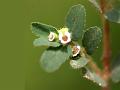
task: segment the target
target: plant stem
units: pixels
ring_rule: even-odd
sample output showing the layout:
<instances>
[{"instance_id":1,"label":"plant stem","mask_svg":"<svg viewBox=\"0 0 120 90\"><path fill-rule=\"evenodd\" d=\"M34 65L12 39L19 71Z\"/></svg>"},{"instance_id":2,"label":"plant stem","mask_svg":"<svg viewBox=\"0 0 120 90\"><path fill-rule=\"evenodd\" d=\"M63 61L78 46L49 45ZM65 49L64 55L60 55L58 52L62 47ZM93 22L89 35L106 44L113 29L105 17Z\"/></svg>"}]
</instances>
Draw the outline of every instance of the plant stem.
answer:
<instances>
[{"instance_id":1,"label":"plant stem","mask_svg":"<svg viewBox=\"0 0 120 90\"><path fill-rule=\"evenodd\" d=\"M110 70L110 61L111 55L110 42L109 33L110 35L109 30L109 22L106 20L104 20L104 24L103 37L103 64L104 68L103 77L107 82L108 86L102 89L105 90L109 90L109 84Z\"/></svg>"},{"instance_id":2,"label":"plant stem","mask_svg":"<svg viewBox=\"0 0 120 90\"><path fill-rule=\"evenodd\" d=\"M104 22L103 38L103 59L104 71L109 74L110 72L110 61L111 55L110 42L110 38L108 37L110 37L109 33L110 35L109 27L109 23L106 19Z\"/></svg>"},{"instance_id":3,"label":"plant stem","mask_svg":"<svg viewBox=\"0 0 120 90\"><path fill-rule=\"evenodd\" d=\"M110 32L109 21L105 19L104 15L105 11L106 4L106 0L100 0L101 10L102 11L101 14L103 26L103 61L104 71L103 69L104 73L103 71L103 77L106 81L107 82L107 86L102 89L103 90L110 90L109 85L110 70L110 61L111 55L110 40Z\"/></svg>"},{"instance_id":4,"label":"plant stem","mask_svg":"<svg viewBox=\"0 0 120 90\"><path fill-rule=\"evenodd\" d=\"M83 52L82 53L86 54L82 56L84 56L88 58L89 62L88 64L93 71L94 69L94 71L97 75L102 76L102 71L101 70L94 61L92 57L88 55L85 49L83 47L81 51Z\"/></svg>"},{"instance_id":5,"label":"plant stem","mask_svg":"<svg viewBox=\"0 0 120 90\"><path fill-rule=\"evenodd\" d=\"M102 75L102 71L101 70L92 59L93 58L89 58L89 65L91 69L95 71L97 75L101 76Z\"/></svg>"},{"instance_id":6,"label":"plant stem","mask_svg":"<svg viewBox=\"0 0 120 90\"><path fill-rule=\"evenodd\" d=\"M94 69L94 71L97 75L102 76L102 71L101 70L96 64L93 60L92 57L91 58L88 54L87 56L89 60L89 63L88 64L93 71Z\"/></svg>"}]
</instances>

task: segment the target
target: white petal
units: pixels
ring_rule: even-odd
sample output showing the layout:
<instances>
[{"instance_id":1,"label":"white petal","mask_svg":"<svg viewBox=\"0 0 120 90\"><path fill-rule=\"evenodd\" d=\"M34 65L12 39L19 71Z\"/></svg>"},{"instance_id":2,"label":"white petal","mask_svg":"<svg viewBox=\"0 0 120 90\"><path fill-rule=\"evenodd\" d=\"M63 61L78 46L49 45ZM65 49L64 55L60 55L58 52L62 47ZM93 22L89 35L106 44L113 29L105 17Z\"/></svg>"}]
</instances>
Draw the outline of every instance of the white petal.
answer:
<instances>
[{"instance_id":1,"label":"white petal","mask_svg":"<svg viewBox=\"0 0 120 90\"><path fill-rule=\"evenodd\" d=\"M59 40L61 41L63 36L62 32L59 32Z\"/></svg>"},{"instance_id":2,"label":"white petal","mask_svg":"<svg viewBox=\"0 0 120 90\"><path fill-rule=\"evenodd\" d=\"M66 36L70 37L72 35L70 33L66 31L65 34Z\"/></svg>"},{"instance_id":3,"label":"white petal","mask_svg":"<svg viewBox=\"0 0 120 90\"><path fill-rule=\"evenodd\" d=\"M75 46L73 46L79 50L75 53L73 53L73 57L77 56L80 52L80 46L79 45ZM71 50L74 51L74 50L75 49Z\"/></svg>"}]
</instances>

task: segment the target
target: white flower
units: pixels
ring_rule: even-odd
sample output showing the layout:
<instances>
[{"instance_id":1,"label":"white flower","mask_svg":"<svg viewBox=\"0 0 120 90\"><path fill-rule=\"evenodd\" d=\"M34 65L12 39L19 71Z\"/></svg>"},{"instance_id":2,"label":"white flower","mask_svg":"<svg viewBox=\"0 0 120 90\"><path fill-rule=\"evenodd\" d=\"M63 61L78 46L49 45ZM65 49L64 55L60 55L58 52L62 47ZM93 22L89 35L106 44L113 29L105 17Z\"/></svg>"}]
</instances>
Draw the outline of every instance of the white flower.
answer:
<instances>
[{"instance_id":1,"label":"white flower","mask_svg":"<svg viewBox=\"0 0 120 90\"><path fill-rule=\"evenodd\" d=\"M73 57L77 56L80 52L80 46L78 45L76 45L72 47L72 49Z\"/></svg>"},{"instance_id":2,"label":"white flower","mask_svg":"<svg viewBox=\"0 0 120 90\"><path fill-rule=\"evenodd\" d=\"M59 32L59 39L62 44L66 44L70 42L71 42L71 35L68 31L68 28L63 28L57 32Z\"/></svg>"},{"instance_id":3,"label":"white flower","mask_svg":"<svg viewBox=\"0 0 120 90\"><path fill-rule=\"evenodd\" d=\"M49 36L48 37L49 42L50 41L54 41L56 36L57 35L53 32L50 32Z\"/></svg>"}]
</instances>

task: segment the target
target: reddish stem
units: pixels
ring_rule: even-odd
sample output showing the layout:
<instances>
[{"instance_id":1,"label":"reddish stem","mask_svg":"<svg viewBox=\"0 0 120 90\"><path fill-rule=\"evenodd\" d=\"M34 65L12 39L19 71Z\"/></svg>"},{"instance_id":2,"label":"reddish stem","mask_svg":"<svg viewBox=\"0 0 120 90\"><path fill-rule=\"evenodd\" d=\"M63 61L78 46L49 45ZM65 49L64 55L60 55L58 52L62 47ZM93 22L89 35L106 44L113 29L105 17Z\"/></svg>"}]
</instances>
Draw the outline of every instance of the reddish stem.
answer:
<instances>
[{"instance_id":1,"label":"reddish stem","mask_svg":"<svg viewBox=\"0 0 120 90\"><path fill-rule=\"evenodd\" d=\"M109 27L109 23L106 19L104 22L103 38L103 59L104 71L109 73L110 71L110 61L111 55L110 42L110 34Z\"/></svg>"},{"instance_id":2,"label":"reddish stem","mask_svg":"<svg viewBox=\"0 0 120 90\"><path fill-rule=\"evenodd\" d=\"M107 86L102 89L105 90L110 90L109 85L110 69L110 61L111 55L110 42L110 38L108 37L110 37L109 33L110 35L109 28L109 23L106 19L104 22L103 38L103 64L104 68L103 77L106 81L107 82Z\"/></svg>"},{"instance_id":3,"label":"reddish stem","mask_svg":"<svg viewBox=\"0 0 120 90\"><path fill-rule=\"evenodd\" d=\"M109 82L110 70L110 61L111 55L110 40L110 30L109 21L105 19L104 15L105 11L106 4L106 0L100 0L101 10L102 11L101 14L102 19L103 23L103 64L104 68L103 77L106 81L107 82L107 86L102 89L103 90L110 90L109 86Z\"/></svg>"}]
</instances>

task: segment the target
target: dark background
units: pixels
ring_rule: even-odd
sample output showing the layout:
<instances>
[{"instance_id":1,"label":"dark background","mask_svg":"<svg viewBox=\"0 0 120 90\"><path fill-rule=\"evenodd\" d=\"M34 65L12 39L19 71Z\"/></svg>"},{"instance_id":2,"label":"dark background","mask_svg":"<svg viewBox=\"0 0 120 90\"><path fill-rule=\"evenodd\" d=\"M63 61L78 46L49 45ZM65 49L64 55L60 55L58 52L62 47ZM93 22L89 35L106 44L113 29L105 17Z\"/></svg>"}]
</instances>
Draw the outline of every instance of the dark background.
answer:
<instances>
[{"instance_id":1,"label":"dark background","mask_svg":"<svg viewBox=\"0 0 120 90\"><path fill-rule=\"evenodd\" d=\"M100 90L101 87L98 86L90 81L87 80L81 77L80 72L77 70L73 70L69 65L69 61L62 65L61 69L53 73L47 73L40 67L39 63L39 59L42 53L45 48L39 47L41 48L35 48L32 44L33 41L36 37L31 33L30 28L30 23L34 21L41 22L52 25L59 28L64 27L64 19L66 15L67 12L71 6L77 4L84 4L87 12L87 24L86 28L92 26L101 26L100 17L98 13L95 9L88 1L89 0L0 0L0 90ZM116 55L120 52L120 30L120 26L119 24L111 23L111 39L112 55L112 59L114 59ZM93 56L95 60L97 63L101 63L101 56L102 50L100 47L95 53ZM119 90L120 86L120 83L116 84L112 84L112 89L115 90ZM100 68L101 67L103 66L99 64Z\"/></svg>"}]
</instances>

